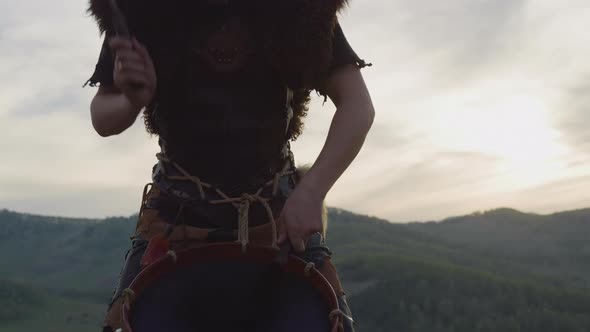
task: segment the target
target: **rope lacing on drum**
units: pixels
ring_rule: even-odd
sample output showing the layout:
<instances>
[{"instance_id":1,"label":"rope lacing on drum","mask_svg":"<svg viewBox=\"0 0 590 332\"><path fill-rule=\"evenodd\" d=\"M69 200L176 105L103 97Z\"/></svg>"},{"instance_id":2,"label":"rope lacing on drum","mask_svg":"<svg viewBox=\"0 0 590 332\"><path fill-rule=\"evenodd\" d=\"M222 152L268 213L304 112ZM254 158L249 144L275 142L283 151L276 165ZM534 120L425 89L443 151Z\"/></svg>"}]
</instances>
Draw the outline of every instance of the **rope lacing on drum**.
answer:
<instances>
[{"instance_id":1,"label":"rope lacing on drum","mask_svg":"<svg viewBox=\"0 0 590 332\"><path fill-rule=\"evenodd\" d=\"M176 252L172 250L169 250L166 254L172 258L174 263L177 263L178 259Z\"/></svg>"},{"instance_id":2,"label":"rope lacing on drum","mask_svg":"<svg viewBox=\"0 0 590 332\"><path fill-rule=\"evenodd\" d=\"M329 313L329 319L332 323L332 328L331 332L334 332L343 331L344 327L343 326L343 320L346 315L341 309L335 309Z\"/></svg>"},{"instance_id":3,"label":"rope lacing on drum","mask_svg":"<svg viewBox=\"0 0 590 332\"><path fill-rule=\"evenodd\" d=\"M139 217L140 219L143 213L143 210L147 202L148 194L152 187L153 187L153 183L149 183L145 185L143 190L141 203L140 206L138 218Z\"/></svg>"},{"instance_id":4,"label":"rope lacing on drum","mask_svg":"<svg viewBox=\"0 0 590 332\"><path fill-rule=\"evenodd\" d=\"M122 293L123 301L129 305L130 305L135 301L136 295L134 291L130 288L127 288L122 291Z\"/></svg>"},{"instance_id":5,"label":"rope lacing on drum","mask_svg":"<svg viewBox=\"0 0 590 332\"><path fill-rule=\"evenodd\" d=\"M196 185L200 194L202 200L206 200L211 204L231 204L237 209L238 215L238 238L237 242L242 245L242 250L245 251L249 241L249 211L252 203L260 203L265 209L268 219L272 226L272 231L274 235L272 241L272 246L277 248L277 230L272 210L269 203L271 199L261 195L263 190L267 187L272 185L272 197L276 196L279 188L279 182L281 177L295 173L291 168L292 153L289 150L290 157L282 170L276 173L272 180L265 183L253 194L245 193L238 197L230 197L219 189L208 183L204 182L199 178L190 174L178 164L171 160L163 153L156 154L158 160L171 165L183 175L179 176L173 176L166 174L166 169L162 166L162 174L171 180L175 180L190 181ZM212 189L223 199L215 200L207 200L205 194L205 189Z\"/></svg>"},{"instance_id":6,"label":"rope lacing on drum","mask_svg":"<svg viewBox=\"0 0 590 332\"><path fill-rule=\"evenodd\" d=\"M306 277L308 277L312 274L310 273L313 268L315 268L315 263L311 262L308 262L305 267L304 269L304 273Z\"/></svg>"}]
</instances>

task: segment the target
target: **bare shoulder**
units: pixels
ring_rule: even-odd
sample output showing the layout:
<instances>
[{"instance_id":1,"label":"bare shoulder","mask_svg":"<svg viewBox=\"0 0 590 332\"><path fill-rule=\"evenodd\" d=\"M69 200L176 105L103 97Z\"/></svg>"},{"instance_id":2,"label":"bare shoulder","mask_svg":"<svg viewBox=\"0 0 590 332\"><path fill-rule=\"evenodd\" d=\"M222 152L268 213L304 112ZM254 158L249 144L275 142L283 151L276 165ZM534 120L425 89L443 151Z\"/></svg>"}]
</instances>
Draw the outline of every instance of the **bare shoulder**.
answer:
<instances>
[{"instance_id":1,"label":"bare shoulder","mask_svg":"<svg viewBox=\"0 0 590 332\"><path fill-rule=\"evenodd\" d=\"M369 92L360 69L355 64L348 64L340 67L332 72L324 81L322 90L325 91L326 95L338 106L344 103L356 103L360 102L364 103L370 100Z\"/></svg>"}]
</instances>

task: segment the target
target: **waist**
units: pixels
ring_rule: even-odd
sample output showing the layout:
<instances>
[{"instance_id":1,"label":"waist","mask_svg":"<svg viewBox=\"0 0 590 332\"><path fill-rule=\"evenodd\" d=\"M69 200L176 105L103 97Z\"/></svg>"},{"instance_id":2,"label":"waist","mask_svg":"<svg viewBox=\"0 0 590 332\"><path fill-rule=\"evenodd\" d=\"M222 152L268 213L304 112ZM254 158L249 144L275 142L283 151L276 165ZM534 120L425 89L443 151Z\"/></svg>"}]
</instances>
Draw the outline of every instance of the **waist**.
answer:
<instances>
[{"instance_id":1,"label":"waist","mask_svg":"<svg viewBox=\"0 0 590 332\"><path fill-rule=\"evenodd\" d=\"M186 154L180 155L169 152L169 146L160 138L160 144L163 152L157 155L159 161L153 168L152 177L156 185L160 184L161 190L171 187L184 193L178 197L185 198L197 197L202 194L198 182L206 183L213 191L220 190L226 194L235 196L246 193L252 193L272 180L279 174L295 173L296 169L293 155L291 151L289 141L268 158L258 158L252 157L247 160L220 158L202 157L198 154L192 158L187 158Z\"/></svg>"},{"instance_id":2,"label":"waist","mask_svg":"<svg viewBox=\"0 0 590 332\"><path fill-rule=\"evenodd\" d=\"M250 220L253 226L259 225L268 221L268 207L272 211L272 215L278 216L287 198L296 185L296 171L290 159L286 160L282 169L271 176L263 176L251 177L232 186L219 187L191 174L178 165L161 155L160 160L154 167L152 176L154 185L161 194L147 204L154 208L158 209L160 213L168 222L176 224L183 223L195 226L208 227L237 228L239 206L248 199ZM217 204L221 201L226 203Z\"/></svg>"},{"instance_id":3,"label":"waist","mask_svg":"<svg viewBox=\"0 0 590 332\"><path fill-rule=\"evenodd\" d=\"M167 156L176 163L182 166L189 174L194 175L218 188L228 192L237 193L253 190L273 176L283 168L286 162L293 162L289 145L279 140L264 143L251 139L234 140L209 138L179 140L174 137L169 137L167 141L162 140L160 145Z\"/></svg>"}]
</instances>

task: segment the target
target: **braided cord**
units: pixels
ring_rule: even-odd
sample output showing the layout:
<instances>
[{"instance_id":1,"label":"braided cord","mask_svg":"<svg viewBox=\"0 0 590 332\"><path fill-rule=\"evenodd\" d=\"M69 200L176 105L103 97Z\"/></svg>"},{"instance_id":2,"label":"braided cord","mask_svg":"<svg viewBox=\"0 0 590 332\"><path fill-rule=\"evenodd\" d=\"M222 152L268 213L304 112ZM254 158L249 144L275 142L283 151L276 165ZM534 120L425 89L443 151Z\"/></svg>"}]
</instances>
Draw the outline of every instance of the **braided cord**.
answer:
<instances>
[{"instance_id":1,"label":"braided cord","mask_svg":"<svg viewBox=\"0 0 590 332\"><path fill-rule=\"evenodd\" d=\"M231 197L212 185L203 181L198 177L190 174L182 167L170 159L163 153L156 154L158 161L171 165L183 175L173 176L167 174L164 167L162 167L162 172L165 177L171 180L190 181L196 185L200 194L201 198L211 204L230 204L234 206L238 213L238 238L237 242L241 244L244 252L246 251L249 240L249 213L251 204L258 203L262 205L265 209L268 219L272 226L273 237L272 242L272 247L278 247L277 242L277 227L270 204L272 197L267 197L262 196L262 191L267 187L272 186L272 196L276 196L279 188L279 181L284 176L290 175L295 173L291 168L292 155L284 166L282 170L276 173L273 178L265 183L254 193L244 193L237 197ZM213 190L222 198L217 200L207 200L205 193L205 189Z\"/></svg>"}]
</instances>

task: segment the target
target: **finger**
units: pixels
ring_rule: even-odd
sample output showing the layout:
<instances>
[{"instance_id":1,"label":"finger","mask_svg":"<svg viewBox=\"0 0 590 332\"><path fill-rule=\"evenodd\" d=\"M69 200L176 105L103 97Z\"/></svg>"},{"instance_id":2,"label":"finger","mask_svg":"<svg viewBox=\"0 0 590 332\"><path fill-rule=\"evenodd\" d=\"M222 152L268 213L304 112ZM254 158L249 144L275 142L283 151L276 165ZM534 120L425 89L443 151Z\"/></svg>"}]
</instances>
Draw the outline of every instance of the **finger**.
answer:
<instances>
[{"instance_id":1,"label":"finger","mask_svg":"<svg viewBox=\"0 0 590 332\"><path fill-rule=\"evenodd\" d=\"M119 51L118 51L116 55L116 60L121 61L130 62L134 62L139 63L145 65L145 62L142 56L137 52L133 50L127 49L123 49Z\"/></svg>"},{"instance_id":2,"label":"finger","mask_svg":"<svg viewBox=\"0 0 590 332\"><path fill-rule=\"evenodd\" d=\"M130 89L136 89L133 87L140 86L147 86L148 82L146 75L142 73L132 72L128 72L120 75L116 78L115 82L116 86L120 88L121 90L126 91Z\"/></svg>"},{"instance_id":3,"label":"finger","mask_svg":"<svg viewBox=\"0 0 590 332\"><path fill-rule=\"evenodd\" d=\"M117 72L130 71L134 71L143 72L147 74L146 70L143 64L144 63L140 63L133 61L131 62L123 61L119 61L115 62L115 70L117 70Z\"/></svg>"},{"instance_id":4,"label":"finger","mask_svg":"<svg viewBox=\"0 0 590 332\"><path fill-rule=\"evenodd\" d=\"M132 43L129 39L116 36L109 39L108 43L111 49L112 50L116 52L126 49L130 49L134 48Z\"/></svg>"},{"instance_id":5,"label":"finger","mask_svg":"<svg viewBox=\"0 0 590 332\"><path fill-rule=\"evenodd\" d=\"M319 216L314 224L313 222L314 227L312 229L310 234L309 235L316 233L324 234L324 226L323 219L320 217Z\"/></svg>"},{"instance_id":6,"label":"finger","mask_svg":"<svg viewBox=\"0 0 590 332\"><path fill-rule=\"evenodd\" d=\"M281 245L286 242L288 238L287 233L285 230L281 230L279 233L278 239L277 242L280 246Z\"/></svg>"},{"instance_id":7,"label":"finger","mask_svg":"<svg viewBox=\"0 0 590 332\"><path fill-rule=\"evenodd\" d=\"M137 90L141 88L145 88L148 84L146 80L140 76L133 76L135 77L130 77L128 78L124 81L119 84L120 88L125 94L137 92Z\"/></svg>"},{"instance_id":8,"label":"finger","mask_svg":"<svg viewBox=\"0 0 590 332\"><path fill-rule=\"evenodd\" d=\"M132 42L133 47L144 61L146 61L146 63L148 63L152 64L151 61L151 57L146 47L140 43L135 39L133 39Z\"/></svg>"},{"instance_id":9,"label":"finger","mask_svg":"<svg viewBox=\"0 0 590 332\"><path fill-rule=\"evenodd\" d=\"M153 63L152 59L146 47L140 43L135 39L133 39L133 45L135 50L136 50L143 60L145 65L148 70L149 77L155 81L156 79L155 67Z\"/></svg>"},{"instance_id":10,"label":"finger","mask_svg":"<svg viewBox=\"0 0 590 332\"><path fill-rule=\"evenodd\" d=\"M143 79L148 79L148 76L145 70L142 67L141 69L128 67L123 67L117 69L114 74L116 80L122 81L129 77L130 77L134 78L139 76Z\"/></svg>"},{"instance_id":11,"label":"finger","mask_svg":"<svg viewBox=\"0 0 590 332\"><path fill-rule=\"evenodd\" d=\"M305 241L302 237L298 236L290 236L290 241L296 253L304 253L305 251Z\"/></svg>"},{"instance_id":12,"label":"finger","mask_svg":"<svg viewBox=\"0 0 590 332\"><path fill-rule=\"evenodd\" d=\"M277 220L276 222L279 232L277 241L279 245L280 245L287 241L288 237L286 226L284 223L283 214L281 214Z\"/></svg>"}]
</instances>

